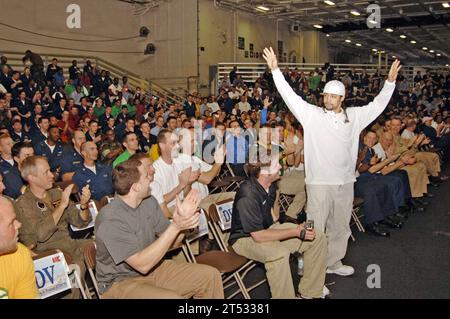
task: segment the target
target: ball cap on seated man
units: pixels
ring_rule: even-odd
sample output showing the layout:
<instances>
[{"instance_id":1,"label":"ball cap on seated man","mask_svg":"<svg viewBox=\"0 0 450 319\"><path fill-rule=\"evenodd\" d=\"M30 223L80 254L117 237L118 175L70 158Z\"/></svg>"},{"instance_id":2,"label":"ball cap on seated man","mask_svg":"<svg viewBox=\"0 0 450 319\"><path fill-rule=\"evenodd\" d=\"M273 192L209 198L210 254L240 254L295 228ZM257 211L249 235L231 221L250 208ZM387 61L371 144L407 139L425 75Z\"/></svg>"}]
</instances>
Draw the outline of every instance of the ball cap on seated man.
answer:
<instances>
[{"instance_id":1,"label":"ball cap on seated man","mask_svg":"<svg viewBox=\"0 0 450 319\"><path fill-rule=\"evenodd\" d=\"M333 94L341 96L345 96L345 85L341 82L337 80L333 80L328 82L327 82L324 88L323 93L324 94Z\"/></svg>"}]
</instances>

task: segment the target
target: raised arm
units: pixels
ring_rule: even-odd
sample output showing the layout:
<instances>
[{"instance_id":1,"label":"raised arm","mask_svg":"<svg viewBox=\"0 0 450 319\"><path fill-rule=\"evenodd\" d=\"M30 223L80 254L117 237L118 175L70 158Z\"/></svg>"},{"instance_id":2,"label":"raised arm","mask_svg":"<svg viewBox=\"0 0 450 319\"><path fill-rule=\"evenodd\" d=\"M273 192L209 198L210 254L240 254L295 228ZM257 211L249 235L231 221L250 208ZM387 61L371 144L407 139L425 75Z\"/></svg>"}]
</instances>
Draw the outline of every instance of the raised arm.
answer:
<instances>
[{"instance_id":1,"label":"raised arm","mask_svg":"<svg viewBox=\"0 0 450 319\"><path fill-rule=\"evenodd\" d=\"M351 108L356 114L359 118L361 123L361 129L365 128L368 125L380 115L384 110L387 106L391 98L395 88L395 84L398 73L402 67L399 60L395 60L391 67L388 77L380 93L372 100L374 101L363 107L357 108Z\"/></svg>"},{"instance_id":2,"label":"raised arm","mask_svg":"<svg viewBox=\"0 0 450 319\"><path fill-rule=\"evenodd\" d=\"M286 104L290 110L299 121L304 124L306 114L305 113L309 107L307 102L297 95L285 79L283 75L278 66L278 62L275 54L271 46L269 49L265 47L264 51L263 56L272 72L274 81L279 93L282 97Z\"/></svg>"}]
</instances>

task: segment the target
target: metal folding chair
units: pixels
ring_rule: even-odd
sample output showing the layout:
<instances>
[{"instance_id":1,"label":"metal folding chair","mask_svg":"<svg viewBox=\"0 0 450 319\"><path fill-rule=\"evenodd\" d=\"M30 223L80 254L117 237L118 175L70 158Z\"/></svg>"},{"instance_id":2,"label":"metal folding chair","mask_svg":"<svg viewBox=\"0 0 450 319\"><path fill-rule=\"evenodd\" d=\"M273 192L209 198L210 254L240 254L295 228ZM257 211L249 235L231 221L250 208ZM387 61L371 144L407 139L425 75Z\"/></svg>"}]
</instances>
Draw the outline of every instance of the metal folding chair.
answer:
<instances>
[{"instance_id":1,"label":"metal folding chair","mask_svg":"<svg viewBox=\"0 0 450 319\"><path fill-rule=\"evenodd\" d=\"M364 226L363 225L360 220L364 215L360 213L361 209L363 205L364 201L362 198L356 197L355 196L353 203L352 216L351 214L352 218L351 226L356 225L357 229L361 232L365 232ZM353 241L355 241L355 237L351 233L351 237Z\"/></svg>"}]
</instances>

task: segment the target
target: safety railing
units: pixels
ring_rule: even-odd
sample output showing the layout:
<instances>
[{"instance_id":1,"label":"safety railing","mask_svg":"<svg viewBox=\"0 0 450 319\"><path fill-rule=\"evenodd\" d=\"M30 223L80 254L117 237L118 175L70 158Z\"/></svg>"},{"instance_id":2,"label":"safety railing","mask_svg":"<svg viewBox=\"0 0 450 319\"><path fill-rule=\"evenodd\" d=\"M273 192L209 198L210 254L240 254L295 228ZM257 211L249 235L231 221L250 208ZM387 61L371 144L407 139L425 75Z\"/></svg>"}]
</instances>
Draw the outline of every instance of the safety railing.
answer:
<instances>
[{"instance_id":1,"label":"safety railing","mask_svg":"<svg viewBox=\"0 0 450 319\"><path fill-rule=\"evenodd\" d=\"M123 76L127 76L129 85L133 90L139 87L148 94L158 97L165 97L170 104L177 103L184 103L185 98L151 80L144 79L139 75L114 64L97 56L70 54L62 54L44 53L36 52L43 58L45 70L54 58L58 59L58 65L62 67L67 80L69 77L69 67L72 66L72 61L77 59L79 68L81 69L88 60L99 69L102 70L109 71L112 78L117 77L121 79ZM22 60L24 52L1 50L0 54L5 55L8 59L8 64L14 69L22 72L25 67Z\"/></svg>"},{"instance_id":2,"label":"safety railing","mask_svg":"<svg viewBox=\"0 0 450 319\"><path fill-rule=\"evenodd\" d=\"M253 83L266 71L268 65L259 63L218 63L218 71L216 77L216 84L218 88L222 82L225 75L229 75L235 65L237 68L237 74L241 75L244 82ZM351 71L354 73L360 73L364 70L370 75L375 73L378 71L384 74L388 73L390 66L374 64L330 64L334 67L335 74L344 74ZM295 68L300 72L304 72L307 77L310 72L316 69L321 70L324 64L306 63L278 63L281 70L285 69L287 66L292 72ZM414 74L414 66L404 66L402 72L409 84L412 85Z\"/></svg>"}]
</instances>

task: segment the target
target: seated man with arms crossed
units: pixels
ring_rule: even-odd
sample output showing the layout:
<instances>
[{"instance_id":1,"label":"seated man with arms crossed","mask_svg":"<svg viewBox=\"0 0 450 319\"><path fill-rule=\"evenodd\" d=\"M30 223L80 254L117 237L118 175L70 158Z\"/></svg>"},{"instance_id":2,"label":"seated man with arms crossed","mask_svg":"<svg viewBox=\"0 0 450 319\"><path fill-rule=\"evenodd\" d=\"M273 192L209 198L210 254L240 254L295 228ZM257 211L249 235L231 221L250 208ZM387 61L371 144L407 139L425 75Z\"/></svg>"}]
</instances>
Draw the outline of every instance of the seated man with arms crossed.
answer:
<instances>
[{"instance_id":1,"label":"seated man with arms crossed","mask_svg":"<svg viewBox=\"0 0 450 319\"><path fill-rule=\"evenodd\" d=\"M184 298L224 298L224 292L220 273L214 268L204 265L197 264L179 263L169 260L163 260L164 256L170 248L179 246L184 236L182 231L194 228L198 225L199 215L197 209L200 201L198 191L193 189L182 202L177 198L172 223L165 217L154 197L150 197L150 190L149 185L153 178L154 170L151 166L146 167L138 160L132 159L118 165L113 171L113 184L116 194L114 201L102 209L96 220L95 230L97 250L97 276L99 283L99 288L103 298L161 298L165 299Z\"/></svg>"}]
</instances>

